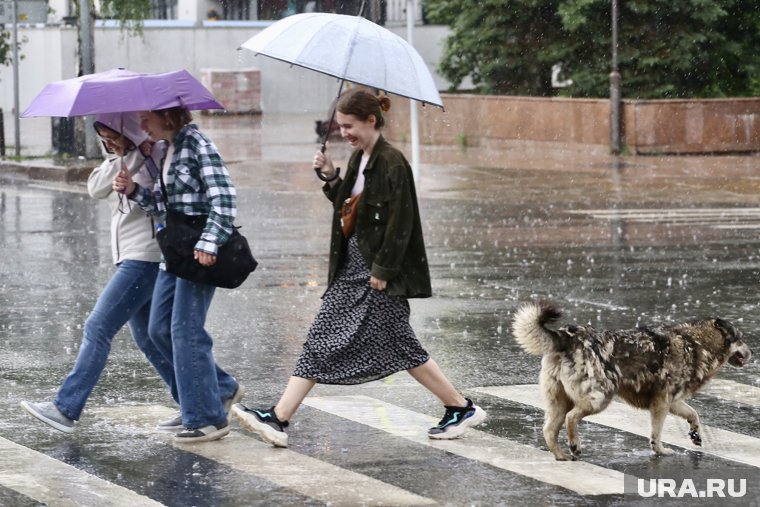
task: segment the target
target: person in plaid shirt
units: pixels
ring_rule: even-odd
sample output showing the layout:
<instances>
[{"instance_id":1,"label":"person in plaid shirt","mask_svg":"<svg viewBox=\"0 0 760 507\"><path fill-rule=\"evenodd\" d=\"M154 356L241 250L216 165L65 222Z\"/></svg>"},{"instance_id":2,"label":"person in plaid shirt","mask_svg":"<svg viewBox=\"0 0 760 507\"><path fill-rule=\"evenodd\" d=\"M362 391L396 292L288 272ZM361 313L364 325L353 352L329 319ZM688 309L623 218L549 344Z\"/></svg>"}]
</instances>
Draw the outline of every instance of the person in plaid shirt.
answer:
<instances>
[{"instance_id":1,"label":"person in plaid shirt","mask_svg":"<svg viewBox=\"0 0 760 507\"><path fill-rule=\"evenodd\" d=\"M234 378L215 363L212 351L212 338L203 327L216 287L186 280L161 269L156 282L150 314L149 335L156 346L173 365L180 402L180 415L158 424L160 429L177 430L174 441L187 443L217 440L229 433L229 409L243 398L243 389ZM189 215L208 215L206 226L195 248L194 257L201 265L210 266L215 263L218 248L226 242L232 232L236 211L236 195L234 186L216 146L194 126L189 110L179 107L162 110L139 112L141 127L155 140L166 140L168 144L166 156L160 168L167 194L168 205L173 210ZM125 172L114 178L114 190L123 193L149 213L164 217L166 212L160 182L152 190L135 184Z\"/></svg>"}]
</instances>

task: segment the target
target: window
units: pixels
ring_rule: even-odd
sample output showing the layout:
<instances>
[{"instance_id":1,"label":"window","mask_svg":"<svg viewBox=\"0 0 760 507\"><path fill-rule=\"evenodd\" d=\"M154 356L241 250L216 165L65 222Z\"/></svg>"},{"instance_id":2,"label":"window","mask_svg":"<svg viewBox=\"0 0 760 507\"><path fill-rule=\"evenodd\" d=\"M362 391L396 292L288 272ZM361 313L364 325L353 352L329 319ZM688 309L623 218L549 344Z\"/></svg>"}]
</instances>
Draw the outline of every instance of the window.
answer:
<instances>
[{"instance_id":1,"label":"window","mask_svg":"<svg viewBox=\"0 0 760 507\"><path fill-rule=\"evenodd\" d=\"M153 19L177 19L176 6L177 8L177 0L151 0L152 6L152 15Z\"/></svg>"}]
</instances>

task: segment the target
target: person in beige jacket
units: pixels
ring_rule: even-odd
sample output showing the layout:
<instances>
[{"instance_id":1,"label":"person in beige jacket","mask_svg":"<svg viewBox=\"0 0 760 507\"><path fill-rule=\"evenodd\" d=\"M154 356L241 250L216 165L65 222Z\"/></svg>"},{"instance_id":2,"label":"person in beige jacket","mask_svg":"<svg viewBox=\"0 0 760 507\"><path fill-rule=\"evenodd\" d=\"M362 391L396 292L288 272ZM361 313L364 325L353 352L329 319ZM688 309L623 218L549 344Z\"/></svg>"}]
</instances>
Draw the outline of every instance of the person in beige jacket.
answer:
<instances>
[{"instance_id":1,"label":"person in beige jacket","mask_svg":"<svg viewBox=\"0 0 760 507\"><path fill-rule=\"evenodd\" d=\"M99 297L84 326L84 335L74 367L61 385L54 400L37 403L22 401L21 406L34 417L54 428L70 434L105 366L114 336L127 323L134 341L168 386L174 399L178 400L172 366L161 354L150 339L148 333L148 321L153 290L162 254L155 239L155 224L153 218L112 189L113 180L120 171L128 171L133 178L148 187L153 187L155 169L163 159L164 146L151 142L142 130L136 113L98 114L94 126L105 150L110 155L99 167L93 170L88 180L88 191L93 198L110 200L112 210L111 223L111 239L112 255L116 270Z\"/></svg>"}]
</instances>

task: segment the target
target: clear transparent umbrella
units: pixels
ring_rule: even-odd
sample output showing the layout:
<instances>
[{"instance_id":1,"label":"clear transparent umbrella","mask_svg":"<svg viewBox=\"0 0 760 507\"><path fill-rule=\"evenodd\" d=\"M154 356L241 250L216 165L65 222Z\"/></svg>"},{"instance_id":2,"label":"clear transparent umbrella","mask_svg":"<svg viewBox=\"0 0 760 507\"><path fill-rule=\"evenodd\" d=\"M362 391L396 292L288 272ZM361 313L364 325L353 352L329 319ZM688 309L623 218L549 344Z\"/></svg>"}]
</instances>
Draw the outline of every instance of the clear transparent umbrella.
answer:
<instances>
[{"instance_id":1,"label":"clear transparent umbrella","mask_svg":"<svg viewBox=\"0 0 760 507\"><path fill-rule=\"evenodd\" d=\"M433 78L426 64L415 48L402 38L390 31L362 17L327 13L304 13L290 16L276 22L242 44L241 48L275 59L335 77L341 80L338 96L345 81L367 86L386 92L443 108L443 103Z\"/></svg>"},{"instance_id":2,"label":"clear transparent umbrella","mask_svg":"<svg viewBox=\"0 0 760 507\"><path fill-rule=\"evenodd\" d=\"M242 44L241 48L282 61L336 77L343 80L376 88L392 94L443 107L438 90L425 62L413 46L392 32L362 17L327 13L304 13L290 16L276 22Z\"/></svg>"}]
</instances>

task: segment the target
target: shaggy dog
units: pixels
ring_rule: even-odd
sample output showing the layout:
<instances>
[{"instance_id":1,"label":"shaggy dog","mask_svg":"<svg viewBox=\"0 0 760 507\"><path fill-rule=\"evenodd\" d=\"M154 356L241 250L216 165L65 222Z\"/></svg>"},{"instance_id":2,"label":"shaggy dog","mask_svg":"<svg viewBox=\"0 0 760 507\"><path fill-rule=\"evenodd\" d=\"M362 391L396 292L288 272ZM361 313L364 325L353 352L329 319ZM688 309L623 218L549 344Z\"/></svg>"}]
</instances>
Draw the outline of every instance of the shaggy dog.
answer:
<instances>
[{"instance_id":1,"label":"shaggy dog","mask_svg":"<svg viewBox=\"0 0 760 507\"><path fill-rule=\"evenodd\" d=\"M550 302L527 303L519 308L514 318L512 331L517 341L527 353L543 356L539 382L547 405L543 432L546 444L557 460L576 460L582 451L576 427L584 417L601 412L607 407L616 395L632 406L650 411L651 421L650 446L657 455L672 454L672 450L664 448L660 439L665 418L668 412L683 418L690 424L689 436L695 445L701 445L699 418L697 412L685 402L714 376L726 362L736 367L744 366L751 357L751 350L742 339L742 333L727 321L717 318L672 325L616 331L599 331L589 326L570 325L554 331L545 326L561 318L561 311ZM565 422L571 455L566 453L558 445L558 433Z\"/></svg>"}]
</instances>

